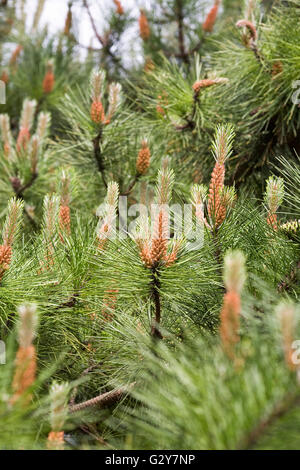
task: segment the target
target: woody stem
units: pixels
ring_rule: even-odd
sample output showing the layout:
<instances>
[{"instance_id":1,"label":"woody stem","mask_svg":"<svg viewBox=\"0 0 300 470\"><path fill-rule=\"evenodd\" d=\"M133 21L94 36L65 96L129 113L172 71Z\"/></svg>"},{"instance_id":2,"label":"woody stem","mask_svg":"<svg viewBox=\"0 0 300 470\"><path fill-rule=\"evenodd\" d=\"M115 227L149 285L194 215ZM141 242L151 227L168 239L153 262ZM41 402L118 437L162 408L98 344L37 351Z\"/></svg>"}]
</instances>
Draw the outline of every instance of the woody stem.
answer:
<instances>
[{"instance_id":1,"label":"woody stem","mask_svg":"<svg viewBox=\"0 0 300 470\"><path fill-rule=\"evenodd\" d=\"M141 175L142 174L137 173L136 174L126 190L120 195L125 196L126 196L130 194L134 188L139 179Z\"/></svg>"},{"instance_id":2,"label":"woody stem","mask_svg":"<svg viewBox=\"0 0 300 470\"><path fill-rule=\"evenodd\" d=\"M193 99L193 104L192 109L190 115L185 117L186 124L182 125L177 125L176 124L175 129L179 131L183 131L189 129L193 130L195 128L196 124L194 120L196 114L197 106L199 103L199 94L198 92L194 92Z\"/></svg>"},{"instance_id":3,"label":"woody stem","mask_svg":"<svg viewBox=\"0 0 300 470\"><path fill-rule=\"evenodd\" d=\"M100 145L103 133L103 131L101 127L97 135L93 140L94 153L94 157L99 171L101 175L105 188L107 188L107 184L105 176L105 171L102 153L101 152Z\"/></svg>"},{"instance_id":4,"label":"woody stem","mask_svg":"<svg viewBox=\"0 0 300 470\"><path fill-rule=\"evenodd\" d=\"M31 176L31 177L28 182L21 186L19 179L17 179L18 184L13 184L13 180L11 180L12 186L14 191L17 198L21 200L25 200L24 197L24 192L31 187L37 178L39 174L35 171L34 171ZM26 207L25 207L24 211L29 221L35 230L37 227L37 225L34 219Z\"/></svg>"},{"instance_id":5,"label":"woody stem","mask_svg":"<svg viewBox=\"0 0 300 470\"><path fill-rule=\"evenodd\" d=\"M212 238L214 246L214 254L216 261L218 265L218 268L221 273L222 269L222 261L220 244L218 236L218 228L216 227L214 227L212 231Z\"/></svg>"},{"instance_id":6,"label":"woody stem","mask_svg":"<svg viewBox=\"0 0 300 470\"><path fill-rule=\"evenodd\" d=\"M189 58L187 53L186 53L184 41L184 32L183 28L184 24L183 23L183 9L182 0L177 0L177 13L178 33L178 39L180 54L180 56L185 63L188 64L189 62Z\"/></svg>"},{"instance_id":7,"label":"woody stem","mask_svg":"<svg viewBox=\"0 0 300 470\"><path fill-rule=\"evenodd\" d=\"M260 65L264 66L265 64L265 63L264 59L259 50L256 43L254 42L252 42L250 47L254 54L257 60L260 64Z\"/></svg>"},{"instance_id":8,"label":"woody stem","mask_svg":"<svg viewBox=\"0 0 300 470\"><path fill-rule=\"evenodd\" d=\"M159 290L160 286L160 282L159 278L158 273L155 267L152 270L152 288L151 290L152 298L154 302L155 315L155 319L152 325L151 334L154 338L162 339L162 335L158 328L159 323L160 325L161 317L161 304Z\"/></svg>"},{"instance_id":9,"label":"woody stem","mask_svg":"<svg viewBox=\"0 0 300 470\"><path fill-rule=\"evenodd\" d=\"M285 414L291 409L295 407L299 406L299 393L289 393L280 401L274 406L273 410L270 415L257 424L257 426L253 428L247 437L240 444L239 448L246 449L252 449L255 445L259 439L270 426L277 420Z\"/></svg>"},{"instance_id":10,"label":"woody stem","mask_svg":"<svg viewBox=\"0 0 300 470\"><path fill-rule=\"evenodd\" d=\"M35 172L33 173L32 174L30 180L25 184L15 191L17 197L23 199L23 194L25 190L32 186L32 185L37 178L39 173Z\"/></svg>"}]
</instances>

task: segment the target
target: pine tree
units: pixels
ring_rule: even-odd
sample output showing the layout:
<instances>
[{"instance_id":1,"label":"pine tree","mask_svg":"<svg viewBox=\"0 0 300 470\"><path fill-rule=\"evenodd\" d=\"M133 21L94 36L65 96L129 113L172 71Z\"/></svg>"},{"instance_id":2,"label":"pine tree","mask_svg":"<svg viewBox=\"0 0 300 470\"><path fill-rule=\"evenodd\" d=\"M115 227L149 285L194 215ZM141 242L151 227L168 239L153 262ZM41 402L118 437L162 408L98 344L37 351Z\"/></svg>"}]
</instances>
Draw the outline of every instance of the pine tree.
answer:
<instances>
[{"instance_id":1,"label":"pine tree","mask_svg":"<svg viewBox=\"0 0 300 470\"><path fill-rule=\"evenodd\" d=\"M299 72L299 1L155 0L131 9L124 0L106 1L102 24L90 0L66 1L64 28L54 34L41 24L47 0L38 0L35 11L30 11L25 0L0 2L0 77L6 89L6 103L0 105L0 363L0 385L1 449L282 449L299 447L299 271L300 267ZM80 42L78 4L95 37L88 47Z\"/></svg>"}]
</instances>

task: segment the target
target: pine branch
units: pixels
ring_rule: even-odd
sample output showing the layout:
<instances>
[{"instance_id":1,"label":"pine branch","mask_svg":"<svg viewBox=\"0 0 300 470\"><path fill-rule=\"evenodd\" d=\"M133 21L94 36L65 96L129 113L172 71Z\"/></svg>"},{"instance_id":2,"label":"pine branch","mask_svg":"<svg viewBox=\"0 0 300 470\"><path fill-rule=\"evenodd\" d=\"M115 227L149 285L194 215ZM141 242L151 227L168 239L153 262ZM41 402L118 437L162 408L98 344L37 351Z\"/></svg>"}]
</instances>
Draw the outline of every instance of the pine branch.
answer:
<instances>
[{"instance_id":1,"label":"pine branch","mask_svg":"<svg viewBox=\"0 0 300 470\"><path fill-rule=\"evenodd\" d=\"M105 42L102 37L98 32L95 22L90 10L87 0L83 0L83 4L87 11L90 21L92 28L96 37L103 47L105 44Z\"/></svg>"},{"instance_id":2,"label":"pine branch","mask_svg":"<svg viewBox=\"0 0 300 470\"><path fill-rule=\"evenodd\" d=\"M205 38L203 34L203 36L201 38L196 44L189 52L190 55L194 54L195 52L199 52L199 51L202 47L204 43Z\"/></svg>"},{"instance_id":3,"label":"pine branch","mask_svg":"<svg viewBox=\"0 0 300 470\"><path fill-rule=\"evenodd\" d=\"M300 261L298 261L295 266L296 267L293 267L290 273L283 279L279 282L277 286L277 290L280 292L286 291L287 292L295 281L297 280L297 274L300 268Z\"/></svg>"},{"instance_id":4,"label":"pine branch","mask_svg":"<svg viewBox=\"0 0 300 470\"><path fill-rule=\"evenodd\" d=\"M95 426L91 424L87 424L85 425L81 425L80 428L81 430L99 442L99 444L106 447L110 447L108 443L98 434L96 426Z\"/></svg>"},{"instance_id":5,"label":"pine branch","mask_svg":"<svg viewBox=\"0 0 300 470\"><path fill-rule=\"evenodd\" d=\"M86 401L69 407L70 413L74 413L85 409L91 407L96 406L100 408L110 407L120 401L137 382L133 382L126 386L122 387L109 392L104 393L98 396Z\"/></svg>"},{"instance_id":6,"label":"pine branch","mask_svg":"<svg viewBox=\"0 0 300 470\"><path fill-rule=\"evenodd\" d=\"M61 304L60 304L55 308L57 309L66 308L70 308L75 306L77 302L79 297L79 293L77 292L75 292L75 293L71 295L69 299Z\"/></svg>"},{"instance_id":7,"label":"pine branch","mask_svg":"<svg viewBox=\"0 0 300 470\"><path fill-rule=\"evenodd\" d=\"M161 317L161 305L159 289L160 289L160 285L159 274L156 268L154 268L156 267L152 268L152 283L151 294L154 302L155 312L155 319L152 325L151 331L151 335L156 338L161 339L164 337L162 335L158 328L158 325L160 325Z\"/></svg>"},{"instance_id":8,"label":"pine branch","mask_svg":"<svg viewBox=\"0 0 300 470\"><path fill-rule=\"evenodd\" d=\"M292 408L299 405L300 403L299 393L293 393L295 394L290 394L283 399L274 406L273 410L268 417L259 422L257 426L252 430L242 443L238 447L238 449L244 449L248 450L252 449L257 443L260 438L271 425L277 420L285 414Z\"/></svg>"},{"instance_id":9,"label":"pine branch","mask_svg":"<svg viewBox=\"0 0 300 470\"><path fill-rule=\"evenodd\" d=\"M212 234L212 238L214 246L214 253L215 259L218 265L220 273L221 271L222 273L222 268L223 264L222 261L221 250L219 241L218 236L218 228L214 228L211 232Z\"/></svg>"},{"instance_id":10,"label":"pine branch","mask_svg":"<svg viewBox=\"0 0 300 470\"><path fill-rule=\"evenodd\" d=\"M182 0L177 0L176 5L177 20L178 28L178 38L180 54L181 59L187 64L189 64L189 57L185 49L184 34L184 25L183 20L184 22L183 11L183 5Z\"/></svg>"},{"instance_id":11,"label":"pine branch","mask_svg":"<svg viewBox=\"0 0 300 470\"><path fill-rule=\"evenodd\" d=\"M265 64L265 60L258 48L256 43L254 42L252 42L250 47L252 51L253 51L256 58L259 64L263 66L264 68ZM271 72L271 70L268 71Z\"/></svg>"},{"instance_id":12,"label":"pine branch","mask_svg":"<svg viewBox=\"0 0 300 470\"><path fill-rule=\"evenodd\" d=\"M21 180L17 177L11 178L11 184L15 194L17 198L24 201L24 192L31 187L37 178L39 173L35 172L33 173L32 173L31 177L28 181L28 182L23 185L21 185ZM24 211L30 223L35 230L37 228L37 224L25 205L24 210Z\"/></svg>"},{"instance_id":13,"label":"pine branch","mask_svg":"<svg viewBox=\"0 0 300 470\"><path fill-rule=\"evenodd\" d=\"M175 129L179 131L183 131L188 129L192 130L195 128L196 124L194 120L195 118L197 107L198 104L199 106L199 93L195 92L194 91L193 100L193 105L190 116L185 117L186 124L179 126L175 126Z\"/></svg>"},{"instance_id":14,"label":"pine branch","mask_svg":"<svg viewBox=\"0 0 300 470\"><path fill-rule=\"evenodd\" d=\"M106 41L104 39L99 33L97 29L96 24L93 17L88 4L87 0L83 0L83 4L86 9L87 12L90 20L91 25L95 35L102 47L107 53L111 58L115 64L119 66L123 71L123 72L127 73L127 71L123 66L120 59L116 57L114 53L111 50L111 45Z\"/></svg>"},{"instance_id":15,"label":"pine branch","mask_svg":"<svg viewBox=\"0 0 300 470\"><path fill-rule=\"evenodd\" d=\"M135 177L134 178L131 182L126 190L119 194L122 196L127 196L131 193L139 179L140 179L141 175L141 174L136 173Z\"/></svg>"},{"instance_id":16,"label":"pine branch","mask_svg":"<svg viewBox=\"0 0 300 470\"><path fill-rule=\"evenodd\" d=\"M31 187L37 178L39 173L35 172L33 173L32 173L31 177L28 181L28 182L23 185L21 185L20 179L16 177L11 179L11 183L16 196L18 197L16 198L24 199L24 192Z\"/></svg>"},{"instance_id":17,"label":"pine branch","mask_svg":"<svg viewBox=\"0 0 300 470\"><path fill-rule=\"evenodd\" d=\"M97 165L99 173L100 172L105 188L107 188L107 183L105 175L105 170L102 153L100 148L103 132L102 127L101 127L97 136L93 139L94 155Z\"/></svg>"}]
</instances>

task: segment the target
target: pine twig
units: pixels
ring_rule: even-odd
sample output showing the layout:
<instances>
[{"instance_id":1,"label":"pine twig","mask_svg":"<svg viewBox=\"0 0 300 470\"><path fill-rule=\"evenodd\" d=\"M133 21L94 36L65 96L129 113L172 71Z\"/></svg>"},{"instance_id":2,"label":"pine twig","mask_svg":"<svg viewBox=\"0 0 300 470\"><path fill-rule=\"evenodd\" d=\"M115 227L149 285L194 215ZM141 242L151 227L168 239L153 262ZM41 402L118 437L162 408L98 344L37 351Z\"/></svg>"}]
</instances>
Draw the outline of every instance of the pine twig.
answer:
<instances>
[{"instance_id":1,"label":"pine twig","mask_svg":"<svg viewBox=\"0 0 300 470\"><path fill-rule=\"evenodd\" d=\"M33 185L38 176L38 174L39 173L35 172L33 173L32 173L31 177L28 181L28 182L21 186L17 186L19 185L15 184L17 179L20 183L20 180L15 178L14 178L11 180L12 186L17 198L24 199L24 197L23 193Z\"/></svg>"},{"instance_id":2,"label":"pine twig","mask_svg":"<svg viewBox=\"0 0 300 470\"><path fill-rule=\"evenodd\" d=\"M28 181L28 182L23 185L21 185L20 179L17 177L11 178L11 184L15 194L18 199L25 200L24 197L24 192L31 187L37 178L39 173L35 172L33 173L32 173L31 177ZM37 224L34 219L28 211L28 210L25 206L24 211L24 212L34 229L38 228L37 227Z\"/></svg>"},{"instance_id":3,"label":"pine twig","mask_svg":"<svg viewBox=\"0 0 300 470\"><path fill-rule=\"evenodd\" d=\"M151 292L154 303L155 311L155 317L151 330L151 335L156 338L161 339L164 337L162 335L158 328L158 325L160 325L161 317L161 304L159 291L160 285L160 283L158 275L156 268L152 268L152 287Z\"/></svg>"},{"instance_id":4,"label":"pine twig","mask_svg":"<svg viewBox=\"0 0 300 470\"><path fill-rule=\"evenodd\" d=\"M254 54L258 62L261 66L265 66L265 60L261 53L260 52L258 48L256 43L254 42L253 41L250 47Z\"/></svg>"},{"instance_id":5,"label":"pine twig","mask_svg":"<svg viewBox=\"0 0 300 470\"><path fill-rule=\"evenodd\" d=\"M96 406L102 408L108 407L113 405L120 401L124 396L137 382L133 382L126 386L102 394L98 396L86 401L69 407L70 413L74 413L83 410L87 408Z\"/></svg>"},{"instance_id":6,"label":"pine twig","mask_svg":"<svg viewBox=\"0 0 300 470\"><path fill-rule=\"evenodd\" d=\"M185 117L186 124L182 125L175 126L175 129L179 131L183 131L189 129L193 130L195 128L196 124L194 120L196 114L197 106L199 103L199 93L195 92L194 91L193 100L193 105L190 116Z\"/></svg>"},{"instance_id":7,"label":"pine twig","mask_svg":"<svg viewBox=\"0 0 300 470\"><path fill-rule=\"evenodd\" d=\"M87 434L93 438L101 445L107 448L108 447L110 447L108 443L99 435L95 426L91 424L87 424L85 425L81 425L80 428L83 432Z\"/></svg>"},{"instance_id":8,"label":"pine twig","mask_svg":"<svg viewBox=\"0 0 300 470\"><path fill-rule=\"evenodd\" d=\"M284 291L288 291L293 283L295 282L297 275L298 272L300 268L300 262L299 260L296 264L296 265L286 277L279 282L277 286L277 290L280 292Z\"/></svg>"},{"instance_id":9,"label":"pine twig","mask_svg":"<svg viewBox=\"0 0 300 470\"><path fill-rule=\"evenodd\" d=\"M57 306L56 309L66 308L70 308L75 306L77 302L79 297L79 293L78 292L74 292L69 298L69 299L62 303Z\"/></svg>"},{"instance_id":10,"label":"pine twig","mask_svg":"<svg viewBox=\"0 0 300 470\"><path fill-rule=\"evenodd\" d=\"M133 180L132 180L127 189L120 194L122 196L127 196L131 193L139 179L141 175L141 174L136 173Z\"/></svg>"},{"instance_id":11,"label":"pine twig","mask_svg":"<svg viewBox=\"0 0 300 470\"><path fill-rule=\"evenodd\" d=\"M212 234L212 238L214 246L214 256L219 268L220 272L222 272L222 266L223 266L221 254L221 250L219 241L218 236L218 228L214 227L211 232Z\"/></svg>"},{"instance_id":12,"label":"pine twig","mask_svg":"<svg viewBox=\"0 0 300 470\"><path fill-rule=\"evenodd\" d=\"M83 4L88 14L92 28L96 37L103 47L105 44L105 43L102 37L98 32L94 19L92 15L88 4L86 0L83 0Z\"/></svg>"},{"instance_id":13,"label":"pine twig","mask_svg":"<svg viewBox=\"0 0 300 470\"><path fill-rule=\"evenodd\" d=\"M265 431L267 429L278 419L288 412L292 407L299 405L300 401L299 393L293 393L295 394L290 394L274 406L274 408L270 415L258 423L240 445L238 448L251 450L256 444Z\"/></svg>"},{"instance_id":14,"label":"pine twig","mask_svg":"<svg viewBox=\"0 0 300 470\"><path fill-rule=\"evenodd\" d=\"M103 161L103 157L100 148L101 141L103 133L103 131L101 127L100 130L96 137L93 140L94 155L97 165L99 173L100 172L105 188L107 188L107 182L105 176L105 170Z\"/></svg>"},{"instance_id":15,"label":"pine twig","mask_svg":"<svg viewBox=\"0 0 300 470\"><path fill-rule=\"evenodd\" d=\"M85 8L88 14L92 28L97 39L102 46L102 50L105 49L105 50L109 56L110 56L114 63L118 65L120 69L127 73L126 69L125 69L120 61L111 50L111 44L110 46L99 33L97 29L96 24L93 17L88 4L87 0L83 0L83 5Z\"/></svg>"},{"instance_id":16,"label":"pine twig","mask_svg":"<svg viewBox=\"0 0 300 470\"><path fill-rule=\"evenodd\" d=\"M199 51L202 47L204 43L205 38L203 34L203 36L201 38L189 52L189 54L193 54L197 52L199 52Z\"/></svg>"},{"instance_id":17,"label":"pine twig","mask_svg":"<svg viewBox=\"0 0 300 470\"><path fill-rule=\"evenodd\" d=\"M187 64L189 64L189 57L185 49L184 37L184 33L183 26L184 28L183 19L184 21L183 12L183 7L182 0L177 0L176 5L177 14L178 34L178 39L180 54L181 59Z\"/></svg>"}]
</instances>

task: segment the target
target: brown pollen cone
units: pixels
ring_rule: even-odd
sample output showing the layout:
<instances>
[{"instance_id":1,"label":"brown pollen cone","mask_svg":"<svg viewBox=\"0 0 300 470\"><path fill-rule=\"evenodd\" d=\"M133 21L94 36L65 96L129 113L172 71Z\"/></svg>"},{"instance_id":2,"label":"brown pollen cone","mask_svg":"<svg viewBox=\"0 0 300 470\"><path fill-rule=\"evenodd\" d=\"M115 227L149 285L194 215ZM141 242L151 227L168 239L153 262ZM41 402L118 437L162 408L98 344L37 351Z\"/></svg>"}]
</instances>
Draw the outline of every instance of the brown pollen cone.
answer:
<instances>
[{"instance_id":1,"label":"brown pollen cone","mask_svg":"<svg viewBox=\"0 0 300 470\"><path fill-rule=\"evenodd\" d=\"M55 84L55 78L54 74L52 70L48 70L45 75L43 81L42 87L45 94L48 94L52 92Z\"/></svg>"},{"instance_id":2,"label":"brown pollen cone","mask_svg":"<svg viewBox=\"0 0 300 470\"><path fill-rule=\"evenodd\" d=\"M192 87L195 92L198 93L199 93L201 89L209 87L215 84L216 82L215 80L211 79L201 79L203 80L196 81L193 85Z\"/></svg>"},{"instance_id":3,"label":"brown pollen cone","mask_svg":"<svg viewBox=\"0 0 300 470\"><path fill-rule=\"evenodd\" d=\"M59 223L61 230L69 234L70 234L71 228L70 213L70 209L68 206L64 205L63 204L60 208L59 213Z\"/></svg>"},{"instance_id":4,"label":"brown pollen cone","mask_svg":"<svg viewBox=\"0 0 300 470\"><path fill-rule=\"evenodd\" d=\"M118 15L122 16L124 14L124 10L122 5L120 1L121 0L113 0L116 7L116 11Z\"/></svg>"},{"instance_id":5,"label":"brown pollen cone","mask_svg":"<svg viewBox=\"0 0 300 470\"><path fill-rule=\"evenodd\" d=\"M156 264L161 260L165 258L167 254L167 245L168 241L166 233L166 227L167 221L166 219L167 215L163 209L160 211L156 222L155 233L152 239L151 249L150 256L152 261L152 265Z\"/></svg>"},{"instance_id":6,"label":"brown pollen cone","mask_svg":"<svg viewBox=\"0 0 300 470\"><path fill-rule=\"evenodd\" d=\"M16 402L19 397L32 385L35 379L37 366L36 363L36 355L35 346L31 345L27 347L19 347L16 356L16 365L15 372L12 385L14 392L14 394L11 400L12 403Z\"/></svg>"},{"instance_id":7,"label":"brown pollen cone","mask_svg":"<svg viewBox=\"0 0 300 470\"><path fill-rule=\"evenodd\" d=\"M273 213L269 211L267 219L267 223L275 230L279 229L278 228L277 220L277 216L276 213Z\"/></svg>"},{"instance_id":8,"label":"brown pollen cone","mask_svg":"<svg viewBox=\"0 0 300 470\"><path fill-rule=\"evenodd\" d=\"M0 282L6 270L8 270L11 262L12 253L12 249L10 245L4 244L5 245L0 245Z\"/></svg>"},{"instance_id":9,"label":"brown pollen cone","mask_svg":"<svg viewBox=\"0 0 300 470\"><path fill-rule=\"evenodd\" d=\"M112 321L113 319L113 313L116 308L117 299L118 289L108 289L105 293L104 297L103 302L102 314L105 321Z\"/></svg>"},{"instance_id":10,"label":"brown pollen cone","mask_svg":"<svg viewBox=\"0 0 300 470\"><path fill-rule=\"evenodd\" d=\"M28 128L25 127L20 129L17 140L17 151L20 151L21 149L26 150L28 142L29 142L30 138L30 132Z\"/></svg>"},{"instance_id":11,"label":"brown pollen cone","mask_svg":"<svg viewBox=\"0 0 300 470\"><path fill-rule=\"evenodd\" d=\"M92 121L98 124L105 121L105 118L103 106L101 102L102 101L93 101L93 104L92 102L90 113Z\"/></svg>"},{"instance_id":12,"label":"brown pollen cone","mask_svg":"<svg viewBox=\"0 0 300 470\"><path fill-rule=\"evenodd\" d=\"M47 443L47 448L50 450L63 450L64 446L64 431L52 431L48 434Z\"/></svg>"},{"instance_id":13,"label":"brown pollen cone","mask_svg":"<svg viewBox=\"0 0 300 470\"><path fill-rule=\"evenodd\" d=\"M238 293L234 291L228 291L224 296L223 302L223 306L221 312L221 319L220 334L223 346L225 351L229 357L234 358L234 347L237 342L239 342L239 337L238 333L240 322L240 310L241 306L240 297Z\"/></svg>"},{"instance_id":14,"label":"brown pollen cone","mask_svg":"<svg viewBox=\"0 0 300 470\"><path fill-rule=\"evenodd\" d=\"M7 72L5 71L3 71L1 75L1 76L0 80L4 82L6 85L9 81L9 76Z\"/></svg>"},{"instance_id":15,"label":"brown pollen cone","mask_svg":"<svg viewBox=\"0 0 300 470\"><path fill-rule=\"evenodd\" d=\"M217 16L219 7L219 2L216 2L214 6L210 9L202 26L202 29L206 32L212 32L213 30L214 25L216 21Z\"/></svg>"},{"instance_id":16,"label":"brown pollen cone","mask_svg":"<svg viewBox=\"0 0 300 470\"><path fill-rule=\"evenodd\" d=\"M145 41L149 39L150 35L150 30L147 18L143 10L141 10L140 13L139 22L140 34L141 38Z\"/></svg>"},{"instance_id":17,"label":"brown pollen cone","mask_svg":"<svg viewBox=\"0 0 300 470\"><path fill-rule=\"evenodd\" d=\"M136 165L136 169L138 174L143 175L146 173L150 165L150 160L151 156L147 141L142 141L142 146L138 154Z\"/></svg>"},{"instance_id":18,"label":"brown pollen cone","mask_svg":"<svg viewBox=\"0 0 300 470\"><path fill-rule=\"evenodd\" d=\"M10 64L11 66L15 65L16 62L20 54L23 49L23 47L22 45L18 45L12 54L10 60Z\"/></svg>"},{"instance_id":19,"label":"brown pollen cone","mask_svg":"<svg viewBox=\"0 0 300 470\"><path fill-rule=\"evenodd\" d=\"M215 226L217 221L219 217L219 212L221 208L221 192L223 188L224 184L225 172L225 165L218 162L216 162L212 173L211 178L209 189L208 208L208 213L210 217L215 221Z\"/></svg>"}]
</instances>

